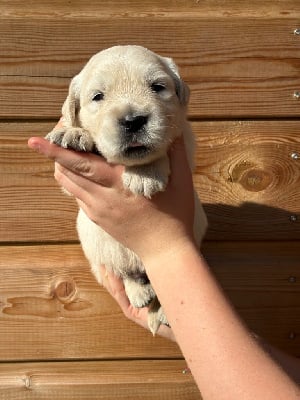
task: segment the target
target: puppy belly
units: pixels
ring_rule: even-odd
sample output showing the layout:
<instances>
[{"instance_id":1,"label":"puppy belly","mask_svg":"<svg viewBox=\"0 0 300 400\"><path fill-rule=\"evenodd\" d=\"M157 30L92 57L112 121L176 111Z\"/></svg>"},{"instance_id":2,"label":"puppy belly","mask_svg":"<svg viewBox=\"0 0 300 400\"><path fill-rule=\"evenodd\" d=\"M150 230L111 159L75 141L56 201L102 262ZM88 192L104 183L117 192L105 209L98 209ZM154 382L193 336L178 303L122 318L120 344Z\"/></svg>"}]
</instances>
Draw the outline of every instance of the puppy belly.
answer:
<instances>
[{"instance_id":1,"label":"puppy belly","mask_svg":"<svg viewBox=\"0 0 300 400\"><path fill-rule=\"evenodd\" d=\"M133 252L122 245L89 219L82 210L80 210L77 219L77 227L78 233L84 253L90 264L93 272L99 283L102 283L99 269L100 265L105 265L106 268L124 279L125 278L132 275L132 273L144 273L144 268L139 258Z\"/></svg>"}]
</instances>

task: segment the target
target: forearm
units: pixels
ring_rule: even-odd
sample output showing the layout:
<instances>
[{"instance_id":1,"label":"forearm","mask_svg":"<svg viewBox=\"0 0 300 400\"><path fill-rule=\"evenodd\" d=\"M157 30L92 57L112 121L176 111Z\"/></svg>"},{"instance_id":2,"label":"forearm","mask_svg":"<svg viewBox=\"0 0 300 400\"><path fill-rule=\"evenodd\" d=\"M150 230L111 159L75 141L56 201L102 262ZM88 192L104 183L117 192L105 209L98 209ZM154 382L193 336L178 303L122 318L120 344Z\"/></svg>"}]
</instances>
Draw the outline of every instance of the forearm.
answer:
<instances>
[{"instance_id":1,"label":"forearm","mask_svg":"<svg viewBox=\"0 0 300 400\"><path fill-rule=\"evenodd\" d=\"M251 400L256 399L299 399L300 393L296 386L281 370L277 365L256 343L237 316L223 294L209 270L206 264L192 244L188 244L179 251L162 254L145 262L147 273L163 307L178 342L204 398L209 399Z\"/></svg>"},{"instance_id":2,"label":"forearm","mask_svg":"<svg viewBox=\"0 0 300 400\"><path fill-rule=\"evenodd\" d=\"M300 359L286 353L277 348L274 347L259 337L255 336L257 341L267 353L285 370L294 381L300 384Z\"/></svg>"}]
</instances>

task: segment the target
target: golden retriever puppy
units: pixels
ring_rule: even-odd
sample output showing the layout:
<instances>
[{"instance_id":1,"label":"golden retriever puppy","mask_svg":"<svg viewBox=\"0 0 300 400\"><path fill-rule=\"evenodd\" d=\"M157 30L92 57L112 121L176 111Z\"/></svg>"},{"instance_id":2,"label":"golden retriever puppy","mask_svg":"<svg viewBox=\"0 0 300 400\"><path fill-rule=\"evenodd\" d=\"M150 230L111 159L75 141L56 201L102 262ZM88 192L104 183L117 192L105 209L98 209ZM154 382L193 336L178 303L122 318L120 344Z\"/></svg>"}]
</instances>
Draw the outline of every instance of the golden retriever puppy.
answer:
<instances>
[{"instance_id":1,"label":"golden retriever puppy","mask_svg":"<svg viewBox=\"0 0 300 400\"><path fill-rule=\"evenodd\" d=\"M178 70L172 59L160 56L143 47L131 46L116 46L102 51L93 56L79 74L75 76L71 82L68 95L62 108L62 113L65 120L65 127L52 130L46 139L63 147L81 151L96 152L100 154L110 163L124 164L125 168L122 179L125 187L134 193L150 197L159 191L163 191L167 185L170 172L167 152L173 141L182 134L191 167L193 166L194 141L192 132L186 116L186 112L189 96L189 89L180 77ZM80 240L85 254L97 279L101 283L99 266L103 264L123 279L126 292L131 304L136 307L149 306L148 322L151 331L154 335L161 323L168 323L146 274L141 260L130 250L124 247L88 218L83 211L79 210L77 225ZM196 209L195 216L195 236L199 245L207 226L206 217L199 200L195 194Z\"/></svg>"}]
</instances>

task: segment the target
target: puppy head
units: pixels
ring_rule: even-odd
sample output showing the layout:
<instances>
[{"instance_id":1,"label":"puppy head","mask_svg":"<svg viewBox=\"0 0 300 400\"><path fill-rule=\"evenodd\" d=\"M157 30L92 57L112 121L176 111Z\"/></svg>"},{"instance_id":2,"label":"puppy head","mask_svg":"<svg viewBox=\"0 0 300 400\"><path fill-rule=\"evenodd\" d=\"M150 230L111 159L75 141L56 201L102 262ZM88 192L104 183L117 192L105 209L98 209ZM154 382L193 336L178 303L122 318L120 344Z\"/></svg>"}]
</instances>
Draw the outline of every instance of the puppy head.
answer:
<instances>
[{"instance_id":1,"label":"puppy head","mask_svg":"<svg viewBox=\"0 0 300 400\"><path fill-rule=\"evenodd\" d=\"M92 57L83 69L71 82L68 96L63 107L63 114L69 126L79 126L90 132L98 150L110 163L120 163L128 166L148 163L163 156L174 139L182 133L186 117L186 108L189 96L189 89L181 79L176 66L171 59L162 57L140 46L117 46L105 50Z\"/></svg>"}]
</instances>

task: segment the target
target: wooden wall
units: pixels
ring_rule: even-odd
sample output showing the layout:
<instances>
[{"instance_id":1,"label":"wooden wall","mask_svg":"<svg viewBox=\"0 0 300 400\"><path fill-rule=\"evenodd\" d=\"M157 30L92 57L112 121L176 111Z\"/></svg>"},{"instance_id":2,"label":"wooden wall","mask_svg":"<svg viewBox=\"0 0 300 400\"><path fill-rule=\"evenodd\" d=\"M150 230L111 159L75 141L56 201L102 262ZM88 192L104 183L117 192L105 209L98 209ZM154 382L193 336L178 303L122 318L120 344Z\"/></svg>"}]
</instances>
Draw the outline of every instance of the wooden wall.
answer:
<instances>
[{"instance_id":1,"label":"wooden wall","mask_svg":"<svg viewBox=\"0 0 300 400\"><path fill-rule=\"evenodd\" d=\"M52 163L27 149L27 139L33 135L45 136L58 119L70 78L78 72L91 55L104 48L117 44L141 44L163 55L173 57L180 67L182 75L191 88L190 116L198 144L195 184L207 211L210 226L203 250L221 284L250 328L284 350L300 357L300 135L299 131L300 89L300 36L293 32L300 27L300 3L296 0L257 0L251 1L191 0L45 1L0 1L0 327L0 400L42 399L201 399L190 374L183 374L185 363L177 346L159 337L154 338L147 332L126 320L113 300L95 281L82 254L74 227L77 209L73 200L62 195L54 180Z\"/></svg>"}]
</instances>

